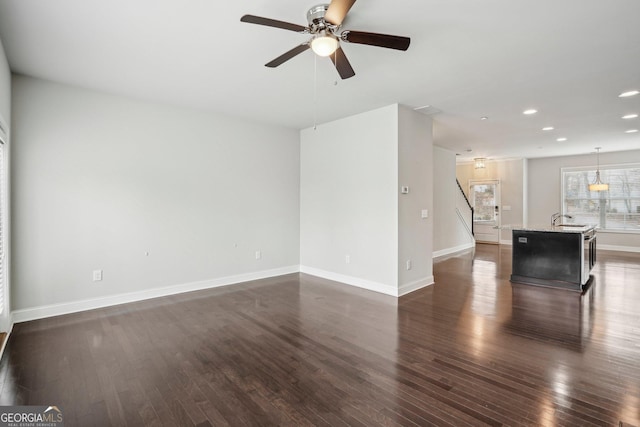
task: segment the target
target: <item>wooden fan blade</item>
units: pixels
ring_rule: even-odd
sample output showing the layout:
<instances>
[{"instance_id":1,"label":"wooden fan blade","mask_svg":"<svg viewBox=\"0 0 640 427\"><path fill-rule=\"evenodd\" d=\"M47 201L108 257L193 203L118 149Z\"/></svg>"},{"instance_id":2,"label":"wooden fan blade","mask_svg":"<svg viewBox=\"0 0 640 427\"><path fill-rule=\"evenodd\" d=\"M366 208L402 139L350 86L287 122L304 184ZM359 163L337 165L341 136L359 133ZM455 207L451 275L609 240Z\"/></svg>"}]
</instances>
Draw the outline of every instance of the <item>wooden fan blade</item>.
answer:
<instances>
[{"instance_id":1,"label":"wooden fan blade","mask_svg":"<svg viewBox=\"0 0 640 427\"><path fill-rule=\"evenodd\" d=\"M303 52L309 49L310 47L309 43L304 43L290 50L278 57L264 65L267 67L274 68L289 60Z\"/></svg>"},{"instance_id":2,"label":"wooden fan blade","mask_svg":"<svg viewBox=\"0 0 640 427\"><path fill-rule=\"evenodd\" d=\"M245 15L241 17L241 22L243 22L261 25L283 29L303 33L307 32L307 27L282 21L251 15Z\"/></svg>"},{"instance_id":3,"label":"wooden fan blade","mask_svg":"<svg viewBox=\"0 0 640 427\"><path fill-rule=\"evenodd\" d=\"M352 43L363 44L406 51L410 44L410 38L401 36L390 35L357 31L344 31L341 35L342 40Z\"/></svg>"},{"instance_id":4,"label":"wooden fan blade","mask_svg":"<svg viewBox=\"0 0 640 427\"><path fill-rule=\"evenodd\" d=\"M330 57L339 74L342 79L346 79L355 76L355 72L349 62L341 47L338 47L334 54L330 55Z\"/></svg>"},{"instance_id":5,"label":"wooden fan blade","mask_svg":"<svg viewBox=\"0 0 640 427\"><path fill-rule=\"evenodd\" d=\"M331 24L336 25L341 25L344 19L356 0L332 0L325 14L324 20Z\"/></svg>"}]
</instances>

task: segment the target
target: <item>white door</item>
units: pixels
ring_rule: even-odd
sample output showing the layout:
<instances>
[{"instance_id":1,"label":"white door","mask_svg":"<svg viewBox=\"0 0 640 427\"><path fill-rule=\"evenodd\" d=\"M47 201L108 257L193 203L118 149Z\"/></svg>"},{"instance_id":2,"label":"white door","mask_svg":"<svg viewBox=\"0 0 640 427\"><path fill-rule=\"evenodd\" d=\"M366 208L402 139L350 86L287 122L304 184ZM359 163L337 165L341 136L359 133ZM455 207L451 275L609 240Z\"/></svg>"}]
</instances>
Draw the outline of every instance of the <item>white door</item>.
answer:
<instances>
[{"instance_id":1,"label":"white door","mask_svg":"<svg viewBox=\"0 0 640 427\"><path fill-rule=\"evenodd\" d=\"M469 191L471 204L474 208L474 234L477 242L498 244L500 236L500 214L499 210L500 202L500 186L498 180L487 180L483 181L470 181Z\"/></svg>"}]
</instances>

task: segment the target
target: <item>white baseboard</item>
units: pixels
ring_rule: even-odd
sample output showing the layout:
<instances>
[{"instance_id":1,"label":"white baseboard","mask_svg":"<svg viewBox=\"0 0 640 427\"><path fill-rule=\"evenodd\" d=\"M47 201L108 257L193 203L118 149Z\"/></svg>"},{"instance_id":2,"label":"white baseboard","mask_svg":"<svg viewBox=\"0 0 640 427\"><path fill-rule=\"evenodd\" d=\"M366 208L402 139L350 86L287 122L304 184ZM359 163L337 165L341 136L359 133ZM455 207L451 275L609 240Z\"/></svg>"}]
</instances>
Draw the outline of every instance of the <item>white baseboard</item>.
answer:
<instances>
[{"instance_id":1,"label":"white baseboard","mask_svg":"<svg viewBox=\"0 0 640 427\"><path fill-rule=\"evenodd\" d=\"M454 253L459 252L475 247L475 241L470 243L462 245L433 252L433 258L441 257L442 256L449 255Z\"/></svg>"},{"instance_id":2,"label":"white baseboard","mask_svg":"<svg viewBox=\"0 0 640 427\"><path fill-rule=\"evenodd\" d=\"M434 276L430 276L430 277L400 286L399 289L398 296L406 295L417 290L434 284L435 280L434 281Z\"/></svg>"},{"instance_id":3,"label":"white baseboard","mask_svg":"<svg viewBox=\"0 0 640 427\"><path fill-rule=\"evenodd\" d=\"M17 323L100 308L127 303L188 292L213 288L284 275L299 272L301 267L297 265L286 267L261 271L214 279L140 291L58 304L48 305L12 311L13 322Z\"/></svg>"},{"instance_id":4,"label":"white baseboard","mask_svg":"<svg viewBox=\"0 0 640 427\"><path fill-rule=\"evenodd\" d=\"M13 328L13 324L14 324L11 318L12 317L10 314L9 319L9 327L7 331L6 332L7 334L3 343L0 349L0 361L3 355Z\"/></svg>"},{"instance_id":5,"label":"white baseboard","mask_svg":"<svg viewBox=\"0 0 640 427\"><path fill-rule=\"evenodd\" d=\"M349 276L301 265L300 268L300 272L330 280L340 282L349 285L373 291L397 297L398 296L398 288L394 286L384 284L352 276Z\"/></svg>"},{"instance_id":6,"label":"white baseboard","mask_svg":"<svg viewBox=\"0 0 640 427\"><path fill-rule=\"evenodd\" d=\"M604 244L598 244L597 247L598 250L618 251L623 252L627 252L640 253L640 247L630 246L607 245Z\"/></svg>"},{"instance_id":7,"label":"white baseboard","mask_svg":"<svg viewBox=\"0 0 640 427\"><path fill-rule=\"evenodd\" d=\"M360 278L335 273L309 267L295 265L281 268L231 276L220 278L134 292L69 302L16 310L11 313L11 328L14 323L18 323L106 307L166 296L236 284L245 282L301 272L350 285L396 297L402 296L421 288L434 284L433 276L404 285L400 288Z\"/></svg>"}]
</instances>

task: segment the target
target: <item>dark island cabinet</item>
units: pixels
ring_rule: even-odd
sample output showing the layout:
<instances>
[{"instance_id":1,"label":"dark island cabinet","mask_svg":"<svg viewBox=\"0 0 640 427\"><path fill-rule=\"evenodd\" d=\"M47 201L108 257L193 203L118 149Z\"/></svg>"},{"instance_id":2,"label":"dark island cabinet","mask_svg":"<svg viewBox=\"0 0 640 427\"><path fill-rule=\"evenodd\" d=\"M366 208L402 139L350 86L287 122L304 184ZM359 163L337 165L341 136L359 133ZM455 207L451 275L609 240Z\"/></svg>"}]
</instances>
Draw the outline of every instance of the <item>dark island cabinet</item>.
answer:
<instances>
[{"instance_id":1,"label":"dark island cabinet","mask_svg":"<svg viewBox=\"0 0 640 427\"><path fill-rule=\"evenodd\" d=\"M519 283L560 288L577 291L582 291L589 281L589 273L595 262L595 229L591 225L581 227L554 227L535 229L513 229L513 252L511 281Z\"/></svg>"}]
</instances>

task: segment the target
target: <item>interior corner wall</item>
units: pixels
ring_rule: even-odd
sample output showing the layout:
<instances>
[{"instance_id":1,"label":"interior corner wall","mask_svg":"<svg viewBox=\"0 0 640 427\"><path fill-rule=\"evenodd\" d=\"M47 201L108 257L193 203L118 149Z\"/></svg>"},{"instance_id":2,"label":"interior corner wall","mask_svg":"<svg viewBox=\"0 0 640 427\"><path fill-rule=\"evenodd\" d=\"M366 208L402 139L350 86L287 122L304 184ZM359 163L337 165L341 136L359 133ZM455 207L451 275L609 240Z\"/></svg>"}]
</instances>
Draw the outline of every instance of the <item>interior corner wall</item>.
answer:
<instances>
[{"instance_id":1,"label":"interior corner wall","mask_svg":"<svg viewBox=\"0 0 640 427\"><path fill-rule=\"evenodd\" d=\"M541 224L548 224L553 213L560 212L562 208L561 193L561 169L567 167L596 167L596 156L592 154L544 158L528 159L528 221L530 225ZM600 248L640 252L640 234L634 233L608 232L598 231L598 244ZM617 152L605 152L600 154L600 165L610 165L634 163L640 163L640 150L632 150Z\"/></svg>"},{"instance_id":2,"label":"interior corner wall","mask_svg":"<svg viewBox=\"0 0 640 427\"><path fill-rule=\"evenodd\" d=\"M194 284L196 288L299 270L299 135L295 130L258 124L216 114L146 103L22 76L13 76L12 183L13 196L12 295L13 309L20 311L84 301L93 301L124 294L146 295L153 289ZM103 270L103 281L92 281L93 270ZM256 251L261 251L261 259L256 259Z\"/></svg>"},{"instance_id":3,"label":"interior corner wall","mask_svg":"<svg viewBox=\"0 0 640 427\"><path fill-rule=\"evenodd\" d=\"M472 237L466 229L456 213L457 201L459 191L456 181L456 153L434 145L433 150L433 176L437 182L433 189L433 205L432 214L434 226L433 233L433 253L451 253L466 247L471 247L474 243Z\"/></svg>"},{"instance_id":4,"label":"interior corner wall","mask_svg":"<svg viewBox=\"0 0 640 427\"><path fill-rule=\"evenodd\" d=\"M414 111L404 106L398 106L398 185L409 187L409 194L403 194L397 190L398 216L398 260L398 294L402 295L433 283L433 213L434 209L433 198L434 176L433 163L433 125L431 117ZM422 210L427 210L428 218L422 218Z\"/></svg>"},{"instance_id":5,"label":"interior corner wall","mask_svg":"<svg viewBox=\"0 0 640 427\"><path fill-rule=\"evenodd\" d=\"M397 210L398 176L398 105L392 105L383 108L302 130L300 134L301 146L300 249L301 271L392 295L397 295L398 285L397 267L398 263L398 214Z\"/></svg>"}]
</instances>

